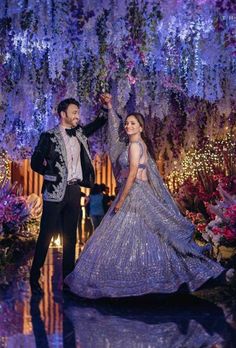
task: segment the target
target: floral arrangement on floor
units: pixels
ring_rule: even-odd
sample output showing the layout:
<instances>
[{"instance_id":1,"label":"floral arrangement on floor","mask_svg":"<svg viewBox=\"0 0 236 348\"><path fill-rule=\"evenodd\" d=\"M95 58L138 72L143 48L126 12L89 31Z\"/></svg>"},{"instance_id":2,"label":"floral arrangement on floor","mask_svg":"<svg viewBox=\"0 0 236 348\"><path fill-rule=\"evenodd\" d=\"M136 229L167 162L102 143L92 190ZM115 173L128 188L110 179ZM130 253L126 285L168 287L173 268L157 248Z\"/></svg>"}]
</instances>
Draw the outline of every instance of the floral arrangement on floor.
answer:
<instances>
[{"instance_id":1,"label":"floral arrangement on floor","mask_svg":"<svg viewBox=\"0 0 236 348\"><path fill-rule=\"evenodd\" d=\"M35 243L35 238L38 228L38 224L41 211L41 202L39 197L33 194L28 197L21 196L21 190L16 184L11 185L9 181L5 180L0 184L0 286L8 284L13 278L12 276L17 274L16 270L18 266L20 271L21 269L20 262L32 249Z\"/></svg>"},{"instance_id":2,"label":"floral arrangement on floor","mask_svg":"<svg viewBox=\"0 0 236 348\"><path fill-rule=\"evenodd\" d=\"M22 228L28 220L30 214L29 207L25 198L21 196L19 191L15 190L15 185L11 186L9 182L4 181L0 187L0 235L6 235L14 233L21 230Z\"/></svg>"},{"instance_id":3,"label":"floral arrangement on floor","mask_svg":"<svg viewBox=\"0 0 236 348\"><path fill-rule=\"evenodd\" d=\"M210 242L214 248L214 252L213 256L219 260L224 258L221 253L220 247L222 246L236 248L236 176L226 176L222 173L219 173L218 175L207 175L203 181L202 178L192 181L190 178L186 180L176 193L175 198L183 214L191 220L196 225L196 240L204 243Z\"/></svg>"},{"instance_id":4,"label":"floral arrangement on floor","mask_svg":"<svg viewBox=\"0 0 236 348\"><path fill-rule=\"evenodd\" d=\"M218 190L222 199L215 204L217 205L209 205L208 208L209 213L212 219L206 226L205 230L202 231L202 236L207 242L211 242L215 249L218 260L222 259L222 254L220 253L220 249L223 246L234 249L233 256L236 255L236 195L231 195L224 190L220 186Z\"/></svg>"}]
</instances>

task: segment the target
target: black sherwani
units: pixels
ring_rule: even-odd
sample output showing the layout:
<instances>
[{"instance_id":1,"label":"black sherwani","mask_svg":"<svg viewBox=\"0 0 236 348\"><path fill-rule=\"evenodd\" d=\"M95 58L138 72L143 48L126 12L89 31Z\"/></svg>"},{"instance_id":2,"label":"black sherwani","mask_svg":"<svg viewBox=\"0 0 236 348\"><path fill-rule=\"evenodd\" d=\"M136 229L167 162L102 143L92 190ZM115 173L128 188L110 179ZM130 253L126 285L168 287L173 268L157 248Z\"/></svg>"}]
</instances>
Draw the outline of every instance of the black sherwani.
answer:
<instances>
[{"instance_id":1,"label":"black sherwani","mask_svg":"<svg viewBox=\"0 0 236 348\"><path fill-rule=\"evenodd\" d=\"M103 116L96 119L91 123L83 127L79 126L76 129L76 136L80 145L80 155L83 178L80 182L74 185L67 185L68 172L67 165L67 156L64 141L59 126L41 134L39 141L35 149L31 159L31 166L34 171L44 176L44 180L42 189L43 199L43 211L41 219L39 236L37 242L30 277L31 282L37 281L40 276L40 268L43 266L52 236L62 231L63 241L63 278L72 271L74 267L75 257L76 233L79 213L81 209L80 202L80 186L88 187L92 187L94 183L95 175L90 154L88 149L87 138L106 123L107 118ZM45 167L45 159L47 164Z\"/></svg>"}]
</instances>

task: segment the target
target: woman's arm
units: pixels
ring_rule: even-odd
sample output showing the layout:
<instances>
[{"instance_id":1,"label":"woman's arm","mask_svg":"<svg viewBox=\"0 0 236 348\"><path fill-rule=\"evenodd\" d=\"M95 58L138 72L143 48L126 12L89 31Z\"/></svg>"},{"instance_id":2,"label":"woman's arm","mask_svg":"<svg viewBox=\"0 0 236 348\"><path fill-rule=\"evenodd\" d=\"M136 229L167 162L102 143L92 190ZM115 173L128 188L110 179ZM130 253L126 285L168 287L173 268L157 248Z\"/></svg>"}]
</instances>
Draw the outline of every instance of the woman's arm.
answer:
<instances>
[{"instance_id":1,"label":"woman's arm","mask_svg":"<svg viewBox=\"0 0 236 348\"><path fill-rule=\"evenodd\" d=\"M129 173L122 193L114 209L116 213L122 206L129 192L132 187L137 175L138 167L140 159L141 153L141 149L139 144L137 143L131 143L129 147Z\"/></svg>"},{"instance_id":2,"label":"woman's arm","mask_svg":"<svg viewBox=\"0 0 236 348\"><path fill-rule=\"evenodd\" d=\"M125 146L125 142L121 138L121 133L122 121L115 112L112 107L112 97L110 94L106 93L101 96L101 100L108 110L108 143L109 155L113 166L113 170L116 177L116 170L117 160L119 156L123 150Z\"/></svg>"}]
</instances>

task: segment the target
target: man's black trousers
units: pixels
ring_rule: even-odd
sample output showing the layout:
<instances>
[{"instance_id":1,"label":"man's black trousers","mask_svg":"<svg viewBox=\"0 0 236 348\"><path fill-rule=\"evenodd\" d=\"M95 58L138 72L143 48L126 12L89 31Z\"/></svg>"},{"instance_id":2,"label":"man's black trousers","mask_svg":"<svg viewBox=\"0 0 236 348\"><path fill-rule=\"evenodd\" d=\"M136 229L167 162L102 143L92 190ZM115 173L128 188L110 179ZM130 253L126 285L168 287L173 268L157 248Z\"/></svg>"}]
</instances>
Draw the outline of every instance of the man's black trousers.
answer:
<instances>
[{"instance_id":1,"label":"man's black trousers","mask_svg":"<svg viewBox=\"0 0 236 348\"><path fill-rule=\"evenodd\" d=\"M40 226L40 231L36 245L34 257L30 274L30 282L38 281L40 274L40 270L44 264L47 253L52 237L61 232L63 239L63 258L62 263L63 275L63 279L74 269L75 261L75 251L77 235L76 236L78 220L81 207L80 204L80 199L81 193L79 184L67 185L65 195L61 202L53 202L43 201L43 209Z\"/></svg>"}]
</instances>

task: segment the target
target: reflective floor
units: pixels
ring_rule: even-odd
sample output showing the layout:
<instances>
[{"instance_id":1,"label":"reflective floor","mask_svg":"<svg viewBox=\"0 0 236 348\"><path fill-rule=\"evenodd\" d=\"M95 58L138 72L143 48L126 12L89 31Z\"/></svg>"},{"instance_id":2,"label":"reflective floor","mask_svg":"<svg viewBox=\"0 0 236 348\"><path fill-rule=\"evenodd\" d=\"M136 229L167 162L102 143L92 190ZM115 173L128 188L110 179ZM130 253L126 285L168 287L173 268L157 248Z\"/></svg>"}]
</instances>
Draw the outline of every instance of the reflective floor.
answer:
<instances>
[{"instance_id":1,"label":"reflective floor","mask_svg":"<svg viewBox=\"0 0 236 348\"><path fill-rule=\"evenodd\" d=\"M236 303L234 291L232 287L203 290L193 295L163 296L152 295L127 299L121 299L85 300L62 294L61 263L61 254L59 249L50 249L43 272L43 284L45 295L41 300L31 297L28 281L19 279L14 286L7 288L1 292L0 303L0 347L25 348L38 347L43 348L52 347L113 348L171 348L236 347Z\"/></svg>"}]
</instances>

